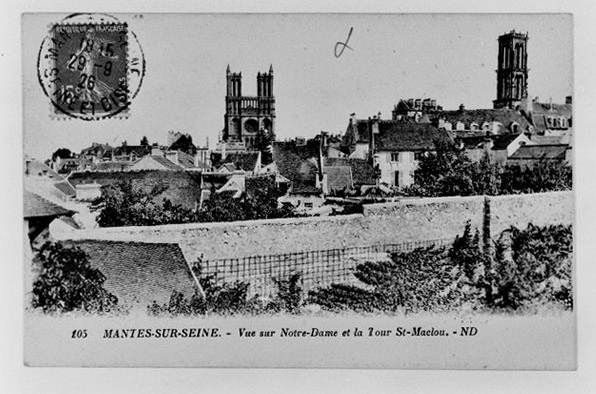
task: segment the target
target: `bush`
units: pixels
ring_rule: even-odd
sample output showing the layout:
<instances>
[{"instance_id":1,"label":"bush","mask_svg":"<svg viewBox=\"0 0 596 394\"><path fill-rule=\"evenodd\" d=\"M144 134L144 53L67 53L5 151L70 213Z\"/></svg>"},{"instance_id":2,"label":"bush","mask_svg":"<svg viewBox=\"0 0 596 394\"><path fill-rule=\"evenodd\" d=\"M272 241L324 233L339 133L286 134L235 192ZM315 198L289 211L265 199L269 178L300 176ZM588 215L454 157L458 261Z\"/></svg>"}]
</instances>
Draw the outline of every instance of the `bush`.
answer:
<instances>
[{"instance_id":1,"label":"bush","mask_svg":"<svg viewBox=\"0 0 596 394\"><path fill-rule=\"evenodd\" d=\"M540 227L529 224L525 231L512 227L503 233L496 245L495 266L490 278L490 282L494 291L492 306L513 310L538 304L551 303L558 303L567 309L573 309L572 286L572 227L563 225Z\"/></svg>"},{"instance_id":2,"label":"bush","mask_svg":"<svg viewBox=\"0 0 596 394\"><path fill-rule=\"evenodd\" d=\"M538 227L530 224L524 231L513 227L503 232L493 251L483 249L478 231L473 232L470 223L466 223L463 234L456 237L449 249L432 247L416 249L410 252L392 254L390 261L362 263L356 266L354 276L367 287L338 284L309 291L309 301L319 305L324 309L333 311L348 310L359 312L406 312L459 310L463 307L514 310L522 308L531 309L547 304L558 304L567 309L573 309L572 293L572 232L570 226L556 226Z\"/></svg>"},{"instance_id":3,"label":"bush","mask_svg":"<svg viewBox=\"0 0 596 394\"><path fill-rule=\"evenodd\" d=\"M106 290L103 286L106 279L99 269L91 267L87 254L78 247L68 247L59 242L47 242L42 246L33 263L39 265L40 271L33 285L33 292L32 305L36 308L40 308L45 312L60 312L83 311L97 313L111 312L116 310L118 301L117 297Z\"/></svg>"},{"instance_id":4,"label":"bush","mask_svg":"<svg viewBox=\"0 0 596 394\"><path fill-rule=\"evenodd\" d=\"M247 295L248 293L248 284L244 282L239 282L219 284L216 282L213 276L199 277L198 279L205 294L203 298L197 291L188 299L181 293L177 291L173 291L168 304L159 305L154 301L148 308L148 314L155 316L167 314L171 316L184 315L204 315L212 313L225 315L229 315L245 313L250 313L257 307L256 300L249 300Z\"/></svg>"}]
</instances>

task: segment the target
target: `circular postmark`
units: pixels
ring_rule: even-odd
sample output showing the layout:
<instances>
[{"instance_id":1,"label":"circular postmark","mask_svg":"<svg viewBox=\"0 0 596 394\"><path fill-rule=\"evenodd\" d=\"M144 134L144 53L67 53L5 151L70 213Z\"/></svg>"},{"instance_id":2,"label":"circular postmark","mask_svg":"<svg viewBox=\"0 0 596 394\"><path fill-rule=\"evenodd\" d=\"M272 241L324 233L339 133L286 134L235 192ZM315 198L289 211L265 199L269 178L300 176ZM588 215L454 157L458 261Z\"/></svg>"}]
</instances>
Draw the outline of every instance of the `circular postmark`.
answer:
<instances>
[{"instance_id":1,"label":"circular postmark","mask_svg":"<svg viewBox=\"0 0 596 394\"><path fill-rule=\"evenodd\" d=\"M73 14L50 26L48 35L42 42L38 56L37 66L39 83L52 105L52 116L57 117L67 117L85 120L98 120L113 117L127 116L131 102L139 92L145 72L145 61L142 49L135 34L129 30L128 25L107 14Z\"/></svg>"}]
</instances>

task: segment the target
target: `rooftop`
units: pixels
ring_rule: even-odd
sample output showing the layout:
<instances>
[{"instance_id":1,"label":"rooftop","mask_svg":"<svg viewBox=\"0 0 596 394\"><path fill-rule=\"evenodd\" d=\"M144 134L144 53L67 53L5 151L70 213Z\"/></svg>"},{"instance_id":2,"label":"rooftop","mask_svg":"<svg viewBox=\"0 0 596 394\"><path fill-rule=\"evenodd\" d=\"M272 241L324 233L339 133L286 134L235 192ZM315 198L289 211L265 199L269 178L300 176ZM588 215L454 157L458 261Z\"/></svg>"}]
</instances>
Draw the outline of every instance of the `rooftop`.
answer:
<instances>
[{"instance_id":1,"label":"rooftop","mask_svg":"<svg viewBox=\"0 0 596 394\"><path fill-rule=\"evenodd\" d=\"M47 200L36 194L26 190L24 192L24 218L56 217L63 215L71 215L75 213L74 211L67 209Z\"/></svg>"},{"instance_id":2,"label":"rooftop","mask_svg":"<svg viewBox=\"0 0 596 394\"><path fill-rule=\"evenodd\" d=\"M173 290L178 291L189 297L194 293L196 286L187 263L178 244L164 243L125 242L102 240L65 241L80 248L88 254L91 265L100 270L106 277L105 288L118 297L118 304L125 307L130 306L136 309L144 309L154 301L160 304L168 303Z\"/></svg>"}]
</instances>

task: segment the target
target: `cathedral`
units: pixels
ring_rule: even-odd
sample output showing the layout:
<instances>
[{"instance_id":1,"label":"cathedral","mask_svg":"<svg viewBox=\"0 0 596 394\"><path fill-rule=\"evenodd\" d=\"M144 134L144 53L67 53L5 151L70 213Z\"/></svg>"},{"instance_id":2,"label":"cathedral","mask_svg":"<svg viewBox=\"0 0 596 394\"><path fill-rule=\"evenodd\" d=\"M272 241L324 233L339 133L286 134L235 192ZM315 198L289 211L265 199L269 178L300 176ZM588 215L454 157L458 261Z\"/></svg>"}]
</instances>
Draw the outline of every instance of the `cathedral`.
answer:
<instances>
[{"instance_id":1,"label":"cathedral","mask_svg":"<svg viewBox=\"0 0 596 394\"><path fill-rule=\"evenodd\" d=\"M228 64L226 73L227 81L227 87L225 100L226 110L224 117L224 127L220 139L220 143L242 146L249 149L253 147L256 141L258 132L262 132L273 140L275 136L275 98L273 94L273 69L270 65L269 73L257 73L257 96L244 96L242 90L242 73L231 72Z\"/></svg>"}]
</instances>

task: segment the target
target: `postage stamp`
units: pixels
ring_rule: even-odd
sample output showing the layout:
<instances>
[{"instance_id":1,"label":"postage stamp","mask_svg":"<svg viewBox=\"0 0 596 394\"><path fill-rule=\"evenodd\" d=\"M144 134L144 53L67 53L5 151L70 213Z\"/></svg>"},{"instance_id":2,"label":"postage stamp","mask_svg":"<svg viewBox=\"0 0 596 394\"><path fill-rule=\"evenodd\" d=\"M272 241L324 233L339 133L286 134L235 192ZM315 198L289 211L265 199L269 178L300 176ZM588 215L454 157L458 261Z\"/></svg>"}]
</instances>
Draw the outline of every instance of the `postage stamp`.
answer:
<instances>
[{"instance_id":1,"label":"postage stamp","mask_svg":"<svg viewBox=\"0 0 596 394\"><path fill-rule=\"evenodd\" d=\"M144 58L136 37L129 30L127 24L107 15L87 14L74 14L51 26L48 35L41 45L38 60L38 79L45 93L51 101L53 117L61 118L68 117L86 120L98 120L127 114L131 101L139 90L144 74Z\"/></svg>"}]
</instances>

